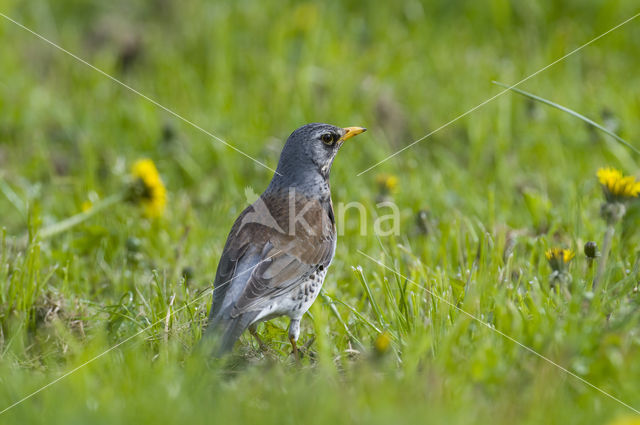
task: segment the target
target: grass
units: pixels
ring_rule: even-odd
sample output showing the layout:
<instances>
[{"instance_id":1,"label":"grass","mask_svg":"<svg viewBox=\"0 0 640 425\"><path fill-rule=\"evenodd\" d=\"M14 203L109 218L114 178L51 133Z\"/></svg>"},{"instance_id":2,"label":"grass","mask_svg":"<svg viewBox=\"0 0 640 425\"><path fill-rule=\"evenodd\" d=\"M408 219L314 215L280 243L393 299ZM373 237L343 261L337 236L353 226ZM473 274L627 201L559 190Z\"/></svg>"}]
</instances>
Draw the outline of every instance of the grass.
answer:
<instances>
[{"instance_id":1,"label":"grass","mask_svg":"<svg viewBox=\"0 0 640 425\"><path fill-rule=\"evenodd\" d=\"M290 358L284 318L260 326L259 331L271 350L263 354L247 334L240 340L230 365L210 362L193 352L210 302L209 290L227 231L245 204L245 187L261 193L272 173L5 20L0 19L0 223L3 227L0 256L0 410L113 347L109 352L1 415L1 423L221 422L226 423L606 423L634 412L459 311L463 309L636 409L640 409L638 261L640 209L636 200L616 229L604 279L596 292L590 292L595 268L581 252L586 240L601 243L607 226L599 215L602 194L594 173L608 164L637 175L638 156L568 114L508 93L360 177L356 174L502 90L490 82L514 83L638 12L635 1L576 1L535 3L418 1L371 5L350 1L322 5L288 2L279 7L252 0L216 3L164 0L153 3L1 0L0 10L273 168L285 137L300 124L317 121L369 127L369 132L344 146L332 169L333 202L361 202L368 209L365 233L354 211L349 209L323 292L303 321L301 343L316 338L300 368ZM640 21L633 21L525 83L521 88L596 120L638 148ZM163 218L148 221L132 204L120 203L60 235L27 245L24 237L79 212L84 201L103 199L119 191L132 163L142 157L153 158L167 186L170 202ZM401 235L377 238L373 233L373 219L388 212L376 206L378 174L394 174L400 183L391 197L401 210ZM568 247L578 252L569 269L568 296L550 289L551 272L543 253L550 247ZM373 348L380 332L389 332L392 348L381 354Z\"/></svg>"}]
</instances>

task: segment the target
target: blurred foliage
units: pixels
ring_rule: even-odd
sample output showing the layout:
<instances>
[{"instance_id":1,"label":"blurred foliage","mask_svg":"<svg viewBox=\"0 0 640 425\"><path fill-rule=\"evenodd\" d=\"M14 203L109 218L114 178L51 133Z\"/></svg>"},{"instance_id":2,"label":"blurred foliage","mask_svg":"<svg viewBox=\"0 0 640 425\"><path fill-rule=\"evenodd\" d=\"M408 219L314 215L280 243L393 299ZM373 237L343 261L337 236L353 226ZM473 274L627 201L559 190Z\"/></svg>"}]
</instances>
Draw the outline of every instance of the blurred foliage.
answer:
<instances>
[{"instance_id":1,"label":"blurred foliage","mask_svg":"<svg viewBox=\"0 0 640 425\"><path fill-rule=\"evenodd\" d=\"M148 1L0 0L0 11L272 168L285 139L296 128L310 121L365 126L370 131L344 146L332 169L333 203L358 201L367 207L367 227L362 231L356 211L348 210L324 292L303 322L301 345L313 339L300 368L290 358L284 318L260 326L259 331L271 350L263 354L248 335L242 339L230 364L215 364L193 354L210 301L210 286L229 227L246 204L245 187L261 193L271 172L1 17L0 20L0 203L2 233L0 267L0 410L122 341L122 345L2 415L1 423L112 423L116 422L263 423L603 423L631 411L460 312L458 306L634 407L640 407L638 263L640 208L634 203L617 230L602 292L589 292L594 267L580 254L571 262L568 298L550 290L545 249L563 246L580 253L585 240L601 241L606 224L598 217L602 194L594 173L601 166L614 166L637 176L639 159L620 145L564 113L507 93L360 177L358 173L501 91L491 80L513 84L638 12L633 0L511 2L505 1L292 2L161 0ZM611 127L637 147L640 130L640 21L633 21L527 81L522 88L563 105ZM133 161L145 157L153 159L168 190L165 216L151 221L130 205L121 204L53 239L26 246L24 237L118 191ZM372 231L380 194L378 176L394 176L394 190L384 194L401 208L401 236L376 238ZM384 356L374 354L381 333L390 340ZM402 274L403 278L365 258L359 249Z\"/></svg>"}]
</instances>

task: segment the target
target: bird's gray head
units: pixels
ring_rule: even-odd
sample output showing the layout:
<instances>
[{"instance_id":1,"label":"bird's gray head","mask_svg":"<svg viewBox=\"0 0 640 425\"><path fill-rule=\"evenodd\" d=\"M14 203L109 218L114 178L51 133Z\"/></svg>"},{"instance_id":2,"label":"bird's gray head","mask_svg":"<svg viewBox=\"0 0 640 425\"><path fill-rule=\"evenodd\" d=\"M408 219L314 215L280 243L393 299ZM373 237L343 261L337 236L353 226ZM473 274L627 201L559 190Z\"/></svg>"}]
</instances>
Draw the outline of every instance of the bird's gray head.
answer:
<instances>
[{"instance_id":1,"label":"bird's gray head","mask_svg":"<svg viewBox=\"0 0 640 425\"><path fill-rule=\"evenodd\" d=\"M327 181L333 161L339 149L346 140L367 130L360 127L351 127L343 128L327 124L317 123L311 123L296 129L289 137L282 151L274 180L280 183L285 182L290 186L298 186L320 180Z\"/></svg>"}]
</instances>

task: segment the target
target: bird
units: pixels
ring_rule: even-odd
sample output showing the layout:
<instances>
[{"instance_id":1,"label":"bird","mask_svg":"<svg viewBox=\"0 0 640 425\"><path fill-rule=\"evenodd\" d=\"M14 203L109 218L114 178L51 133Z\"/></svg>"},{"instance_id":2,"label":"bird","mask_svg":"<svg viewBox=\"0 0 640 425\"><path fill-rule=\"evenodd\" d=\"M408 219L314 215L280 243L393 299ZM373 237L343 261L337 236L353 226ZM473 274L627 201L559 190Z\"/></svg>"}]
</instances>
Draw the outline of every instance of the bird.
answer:
<instances>
[{"instance_id":1,"label":"bird","mask_svg":"<svg viewBox=\"0 0 640 425\"><path fill-rule=\"evenodd\" d=\"M276 170L268 186L260 196L238 216L231 228L219 261L214 281L213 298L204 336L215 341L212 350L215 356L220 357L232 350L240 336L247 328L262 348L266 348L256 332L257 324L281 316L289 316L288 336L295 359L299 360L297 342L300 332L300 321L318 296L335 253L337 235L329 179L331 168L337 153L345 141L365 131L363 127L341 127L320 123L310 123L291 132L282 150Z\"/></svg>"}]
</instances>

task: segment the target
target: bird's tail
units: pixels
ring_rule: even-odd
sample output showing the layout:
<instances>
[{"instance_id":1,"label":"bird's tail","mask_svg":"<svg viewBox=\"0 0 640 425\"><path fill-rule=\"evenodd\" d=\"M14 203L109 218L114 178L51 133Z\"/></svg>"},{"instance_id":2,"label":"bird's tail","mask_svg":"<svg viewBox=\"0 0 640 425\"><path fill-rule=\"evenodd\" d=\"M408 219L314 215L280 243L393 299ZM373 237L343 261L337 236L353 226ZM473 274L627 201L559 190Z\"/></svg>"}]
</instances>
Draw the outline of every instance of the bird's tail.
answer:
<instances>
[{"instance_id":1,"label":"bird's tail","mask_svg":"<svg viewBox=\"0 0 640 425\"><path fill-rule=\"evenodd\" d=\"M223 314L210 317L205 334L203 338L211 347L207 347L215 357L220 357L232 350L235 343L240 336L249 326L257 316L258 312L248 312L233 318L225 318Z\"/></svg>"}]
</instances>

